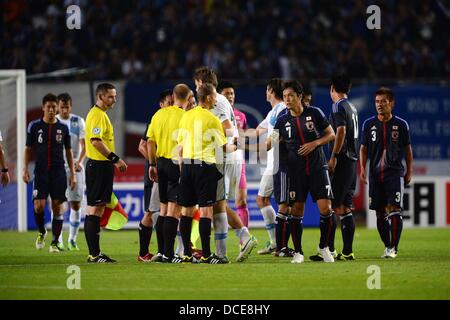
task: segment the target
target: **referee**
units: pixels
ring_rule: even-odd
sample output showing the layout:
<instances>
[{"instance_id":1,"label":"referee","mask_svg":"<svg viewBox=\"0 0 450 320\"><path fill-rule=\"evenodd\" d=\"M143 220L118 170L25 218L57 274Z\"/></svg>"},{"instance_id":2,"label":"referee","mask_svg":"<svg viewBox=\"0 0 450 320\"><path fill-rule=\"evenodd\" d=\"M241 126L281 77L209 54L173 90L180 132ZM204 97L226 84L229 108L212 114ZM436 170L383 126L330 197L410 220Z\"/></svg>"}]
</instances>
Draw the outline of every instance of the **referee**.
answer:
<instances>
[{"instance_id":1,"label":"referee","mask_svg":"<svg viewBox=\"0 0 450 320\"><path fill-rule=\"evenodd\" d=\"M86 153L88 160L86 166L86 176L87 212L84 227L86 239L89 250L88 262L93 263L110 263L117 262L100 252L100 220L105 210L106 204L110 202L113 188L114 166L118 168L120 172L125 172L127 168L126 163L115 154L114 135L113 127L106 112L113 107L116 101L116 89L112 84L106 83L102 83L97 86L96 93L97 100L95 105L91 109L86 118L85 134L86 136Z\"/></svg>"}]
</instances>

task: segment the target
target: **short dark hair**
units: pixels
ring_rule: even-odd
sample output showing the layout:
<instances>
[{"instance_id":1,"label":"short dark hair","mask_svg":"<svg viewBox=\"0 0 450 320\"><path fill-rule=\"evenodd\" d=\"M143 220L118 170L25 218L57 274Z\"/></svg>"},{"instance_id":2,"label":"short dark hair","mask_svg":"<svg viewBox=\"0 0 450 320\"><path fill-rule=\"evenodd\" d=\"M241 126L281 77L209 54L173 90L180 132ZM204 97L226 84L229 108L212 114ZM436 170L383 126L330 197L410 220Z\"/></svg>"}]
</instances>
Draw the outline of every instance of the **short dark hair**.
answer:
<instances>
[{"instance_id":1,"label":"short dark hair","mask_svg":"<svg viewBox=\"0 0 450 320\"><path fill-rule=\"evenodd\" d=\"M214 93L215 87L210 83L203 83L200 87L197 92L197 95L199 102L203 102L205 101L207 96L211 95Z\"/></svg>"},{"instance_id":2,"label":"short dark hair","mask_svg":"<svg viewBox=\"0 0 450 320\"><path fill-rule=\"evenodd\" d=\"M196 69L193 76L194 80L199 80L203 82L201 83L208 83L212 84L215 88L218 86L218 82L216 72L215 74L214 70L209 67L205 66L203 66Z\"/></svg>"},{"instance_id":3,"label":"short dark hair","mask_svg":"<svg viewBox=\"0 0 450 320\"><path fill-rule=\"evenodd\" d=\"M57 96L58 103L60 101L67 102L72 101L72 99L70 95L71 94L66 93L62 93Z\"/></svg>"},{"instance_id":4,"label":"short dark hair","mask_svg":"<svg viewBox=\"0 0 450 320\"><path fill-rule=\"evenodd\" d=\"M375 93L375 98L378 95L386 95L389 101L394 101L395 99L395 95L391 88L385 87L380 87Z\"/></svg>"},{"instance_id":5,"label":"short dark hair","mask_svg":"<svg viewBox=\"0 0 450 320\"><path fill-rule=\"evenodd\" d=\"M340 93L347 94L349 93L352 85L351 79L345 74L336 74L332 76L331 80L331 84L334 88L336 92Z\"/></svg>"},{"instance_id":6,"label":"short dark hair","mask_svg":"<svg viewBox=\"0 0 450 320\"><path fill-rule=\"evenodd\" d=\"M281 100L283 99L283 80L280 78L271 78L267 86L271 89L272 89L275 95L275 97Z\"/></svg>"},{"instance_id":7,"label":"short dark hair","mask_svg":"<svg viewBox=\"0 0 450 320\"><path fill-rule=\"evenodd\" d=\"M304 83L302 84L303 90L303 95L311 95L312 97L312 91L311 87L309 83Z\"/></svg>"},{"instance_id":8,"label":"short dark hair","mask_svg":"<svg viewBox=\"0 0 450 320\"><path fill-rule=\"evenodd\" d=\"M173 91L170 89L166 89L162 91L159 96L159 102L162 103L166 100L167 97L172 95Z\"/></svg>"},{"instance_id":9,"label":"short dark hair","mask_svg":"<svg viewBox=\"0 0 450 320\"><path fill-rule=\"evenodd\" d=\"M42 101L42 105L44 106L46 102L57 102L57 96L55 94L51 93L47 93L43 98Z\"/></svg>"},{"instance_id":10,"label":"short dark hair","mask_svg":"<svg viewBox=\"0 0 450 320\"><path fill-rule=\"evenodd\" d=\"M221 82L220 82L217 88L218 93L219 92L223 92L222 91L227 88L232 88L234 90L235 88L233 84L229 81L223 81Z\"/></svg>"},{"instance_id":11,"label":"short dark hair","mask_svg":"<svg viewBox=\"0 0 450 320\"><path fill-rule=\"evenodd\" d=\"M296 80L288 80L290 81L286 81L283 86L283 91L289 88L293 89L295 93L299 94L297 95L302 95L303 93L303 88L301 84Z\"/></svg>"},{"instance_id":12,"label":"short dark hair","mask_svg":"<svg viewBox=\"0 0 450 320\"><path fill-rule=\"evenodd\" d=\"M116 89L115 86L109 83L102 83L98 85L96 89L96 95L103 94L109 90Z\"/></svg>"}]
</instances>

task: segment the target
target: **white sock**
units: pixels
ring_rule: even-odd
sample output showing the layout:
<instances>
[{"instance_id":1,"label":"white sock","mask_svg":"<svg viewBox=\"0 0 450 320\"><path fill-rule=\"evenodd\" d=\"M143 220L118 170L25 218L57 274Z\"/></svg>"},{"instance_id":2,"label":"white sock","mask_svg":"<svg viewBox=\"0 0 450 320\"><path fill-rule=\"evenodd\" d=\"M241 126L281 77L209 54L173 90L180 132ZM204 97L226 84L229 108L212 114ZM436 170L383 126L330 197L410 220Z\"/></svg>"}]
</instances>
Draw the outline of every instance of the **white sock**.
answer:
<instances>
[{"instance_id":1,"label":"white sock","mask_svg":"<svg viewBox=\"0 0 450 320\"><path fill-rule=\"evenodd\" d=\"M175 253L179 256L184 256L184 246L182 240L182 239L180 231L177 231L177 247Z\"/></svg>"},{"instance_id":2,"label":"white sock","mask_svg":"<svg viewBox=\"0 0 450 320\"><path fill-rule=\"evenodd\" d=\"M152 213L152 219L153 229L156 225L157 219L159 216L159 211Z\"/></svg>"},{"instance_id":3,"label":"white sock","mask_svg":"<svg viewBox=\"0 0 450 320\"><path fill-rule=\"evenodd\" d=\"M240 234L239 239L240 237L240 242L241 244L245 243L249 240L251 236L247 227L246 228L245 226L240 229Z\"/></svg>"},{"instance_id":4,"label":"white sock","mask_svg":"<svg viewBox=\"0 0 450 320\"><path fill-rule=\"evenodd\" d=\"M275 211L271 205L270 205L260 209L264 219L264 221L266 225L266 229L268 233L271 244L274 246L276 245L275 226L276 215Z\"/></svg>"},{"instance_id":5,"label":"white sock","mask_svg":"<svg viewBox=\"0 0 450 320\"><path fill-rule=\"evenodd\" d=\"M218 257L223 258L226 254L227 249L226 245L226 241L228 230L228 225L227 216L226 212L220 212L222 213L214 214L213 219L213 223L215 232L215 236L216 254Z\"/></svg>"},{"instance_id":6,"label":"white sock","mask_svg":"<svg viewBox=\"0 0 450 320\"><path fill-rule=\"evenodd\" d=\"M76 241L81 220L81 217L80 210L76 211L72 208L70 211L69 221L70 225L69 230L69 236L68 241Z\"/></svg>"}]
</instances>

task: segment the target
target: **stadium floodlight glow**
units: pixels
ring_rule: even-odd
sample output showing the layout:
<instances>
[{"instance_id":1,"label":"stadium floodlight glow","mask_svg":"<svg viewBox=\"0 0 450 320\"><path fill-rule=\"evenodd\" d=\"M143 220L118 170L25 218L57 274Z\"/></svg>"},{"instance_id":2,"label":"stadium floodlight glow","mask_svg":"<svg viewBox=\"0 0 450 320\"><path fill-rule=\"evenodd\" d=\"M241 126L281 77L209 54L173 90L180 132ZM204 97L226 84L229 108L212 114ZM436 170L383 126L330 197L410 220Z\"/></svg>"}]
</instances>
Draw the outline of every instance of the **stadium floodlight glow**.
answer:
<instances>
[{"instance_id":1,"label":"stadium floodlight glow","mask_svg":"<svg viewBox=\"0 0 450 320\"><path fill-rule=\"evenodd\" d=\"M6 158L9 166L16 169L14 171L15 176L11 176L11 184L16 184L17 192L17 207L14 206L14 213L17 218L17 224L14 223L18 231L27 231L27 213L26 184L22 182L23 163L22 158L26 140L26 71L21 69L12 69L10 70L0 70L0 94L1 98L0 109L0 129L3 135L3 147L8 146L6 150Z\"/></svg>"}]
</instances>

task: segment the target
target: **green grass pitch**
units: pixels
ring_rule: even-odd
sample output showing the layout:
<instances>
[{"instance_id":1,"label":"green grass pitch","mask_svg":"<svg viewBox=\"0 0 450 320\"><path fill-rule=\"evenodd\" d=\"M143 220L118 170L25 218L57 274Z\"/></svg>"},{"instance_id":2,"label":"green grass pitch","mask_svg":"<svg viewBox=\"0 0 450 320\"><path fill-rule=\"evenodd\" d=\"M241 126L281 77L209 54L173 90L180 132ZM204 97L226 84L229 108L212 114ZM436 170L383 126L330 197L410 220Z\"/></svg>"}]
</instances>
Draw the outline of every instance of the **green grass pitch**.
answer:
<instances>
[{"instance_id":1,"label":"green grass pitch","mask_svg":"<svg viewBox=\"0 0 450 320\"><path fill-rule=\"evenodd\" d=\"M303 248L306 260L304 264L290 264L290 258L277 258L273 256L260 256L255 253L268 238L264 229L253 230L260 244L245 263L234 263L238 250L238 242L233 230L228 235L229 256L232 261L230 265L191 265L145 264L137 262L138 238L137 231L102 232L101 240L102 250L119 262L113 265L91 264L86 263L87 252L83 233L79 235L80 252L48 253L50 234L47 238L45 250L37 251L34 246L36 233L0 232L0 299L178 299L199 300L220 299L296 299L450 299L450 228L407 229L403 231L398 258L394 260L380 259L383 249L376 230L357 228L355 236L354 250L357 260L329 264L308 261L308 256L315 253L319 237L319 229L305 229L303 236ZM81 290L69 290L66 285L69 275L66 268L71 265L79 265ZM368 273L368 267L373 265L380 267L381 289L368 289L367 282L372 273ZM341 238L339 228L336 233L337 249L341 248ZM153 233L151 251L155 252L156 238Z\"/></svg>"}]
</instances>

